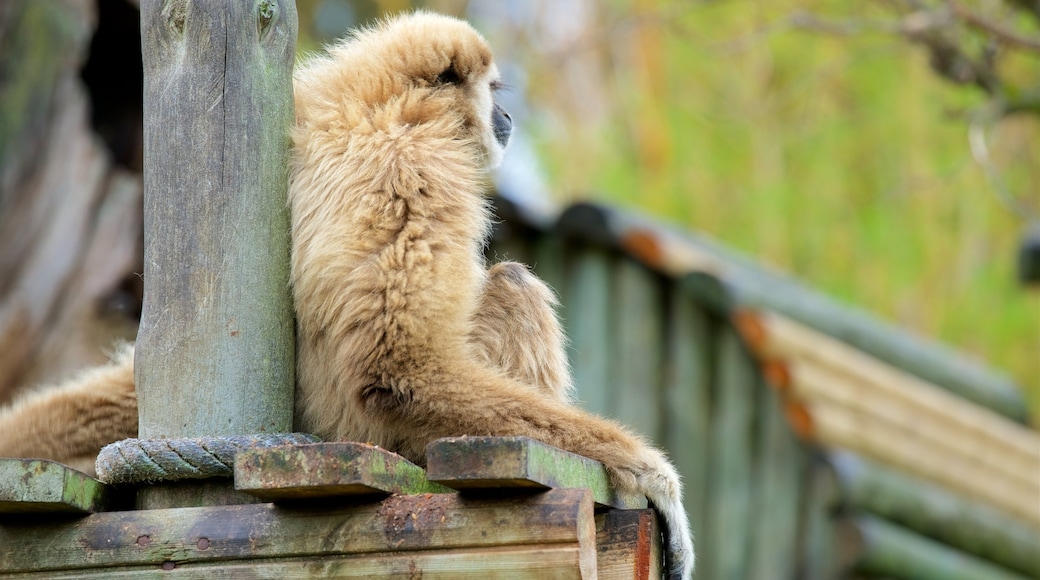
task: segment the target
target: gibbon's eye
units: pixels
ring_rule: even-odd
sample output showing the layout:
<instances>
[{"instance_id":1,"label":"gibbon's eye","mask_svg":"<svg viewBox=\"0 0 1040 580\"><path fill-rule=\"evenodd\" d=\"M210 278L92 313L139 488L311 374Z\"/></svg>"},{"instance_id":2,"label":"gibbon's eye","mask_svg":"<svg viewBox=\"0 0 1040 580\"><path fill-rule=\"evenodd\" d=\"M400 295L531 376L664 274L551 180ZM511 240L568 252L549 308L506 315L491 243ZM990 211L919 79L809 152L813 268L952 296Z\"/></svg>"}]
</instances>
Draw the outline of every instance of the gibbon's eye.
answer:
<instances>
[{"instance_id":1,"label":"gibbon's eye","mask_svg":"<svg viewBox=\"0 0 1040 580\"><path fill-rule=\"evenodd\" d=\"M451 84L456 85L461 83L461 79L455 69L451 66L450 66L439 74L436 80L437 84Z\"/></svg>"}]
</instances>

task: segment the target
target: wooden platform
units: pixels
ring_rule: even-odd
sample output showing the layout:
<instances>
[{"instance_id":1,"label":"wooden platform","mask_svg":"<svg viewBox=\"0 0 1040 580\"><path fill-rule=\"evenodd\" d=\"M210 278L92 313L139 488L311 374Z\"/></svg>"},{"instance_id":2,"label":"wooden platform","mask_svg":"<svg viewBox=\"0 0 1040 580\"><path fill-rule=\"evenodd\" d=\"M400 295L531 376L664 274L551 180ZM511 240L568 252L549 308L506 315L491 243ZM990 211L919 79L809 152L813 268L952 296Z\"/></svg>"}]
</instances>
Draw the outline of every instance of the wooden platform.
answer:
<instances>
[{"instance_id":1,"label":"wooden platform","mask_svg":"<svg viewBox=\"0 0 1040 580\"><path fill-rule=\"evenodd\" d=\"M451 471L451 461L431 461L443 483L473 479L475 464L496 466L497 472L479 472L479 490L457 491L427 480L425 470L379 447L355 443L326 443L274 448L243 453L236 459L235 478L224 485L258 498L259 503L161 509L105 511L134 493L133 489L114 489L57 463L0 459L4 480L24 482L17 492L0 494L0 576L36 578L136 578L166 571L175 577L344 578L657 578L661 572L661 538L655 515L650 509L610 509L608 503L639 503L639 498L621 498L609 488L602 465L525 438L440 440L431 445L430 456L455 457L459 471ZM67 492L70 482L91 490L88 499Z\"/></svg>"}]
</instances>

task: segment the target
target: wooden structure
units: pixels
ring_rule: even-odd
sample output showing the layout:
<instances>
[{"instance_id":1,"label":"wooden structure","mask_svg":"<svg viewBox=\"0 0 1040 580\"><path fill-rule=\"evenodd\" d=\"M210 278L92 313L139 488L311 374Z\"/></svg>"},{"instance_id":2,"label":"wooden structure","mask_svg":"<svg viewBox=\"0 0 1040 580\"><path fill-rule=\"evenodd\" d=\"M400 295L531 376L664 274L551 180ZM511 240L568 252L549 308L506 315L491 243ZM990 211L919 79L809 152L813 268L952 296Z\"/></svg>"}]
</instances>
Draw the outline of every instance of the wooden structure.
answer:
<instances>
[{"instance_id":1,"label":"wooden structure","mask_svg":"<svg viewBox=\"0 0 1040 580\"><path fill-rule=\"evenodd\" d=\"M846 577L909 578L1040 578L1040 434L1026 425L1027 411L1017 388L1007 379L940 346L923 341L845 307L708 240L624 211L583 203L548 216L517 200L498 198L499 225L488 256L527 262L560 293L579 395L586 407L636 426L667 449L684 474L687 507L698 538L698 579L824 579Z\"/></svg>"},{"instance_id":2,"label":"wooden structure","mask_svg":"<svg viewBox=\"0 0 1040 580\"><path fill-rule=\"evenodd\" d=\"M288 231L285 170L292 110L291 79L297 19L293 0L144 0L141 9L144 67L145 294L135 370L142 439L109 447L147 483L108 485L55 462L0 458L0 576L39 578L134 578L166 573L182 577L232 577L619 578L659 578L662 566L661 533L645 499L615 493L601 464L527 439L459 438L431 442L427 455L428 472L385 450L359 443L263 444L233 452L230 464L213 448L239 448L243 441L266 442L292 429L293 357L292 313L288 292ZM203 457L178 472L165 465L184 462L189 452Z\"/></svg>"},{"instance_id":3,"label":"wooden structure","mask_svg":"<svg viewBox=\"0 0 1040 580\"><path fill-rule=\"evenodd\" d=\"M526 261L560 292L580 399L588 409L625 421L666 447L685 477L685 500L697 538L699 579L960 578L1040 578L1039 440L1013 384L985 368L842 307L711 242L623 212L582 203L547 217L522 204L497 199L501 218L489 256ZM54 578L154 576L270 577L355 576L490 577L489 567L510 578L599 577L650 578L659 572L660 550L655 518L639 499L613 495L597 464L530 441L469 439L437 442L429 448L427 472L384 451L358 444L315 444L250 451L235 459L232 478L113 488L58 464L29 460L0 460L0 576ZM277 110L237 117L231 104L287 71L275 44L291 19L291 3L261 1L232 23L255 44L227 42L267 78L252 85L247 74L195 113L166 114L171 124L200 113L212 126L245 127L258 117L280 123ZM245 434L284 429L285 368L260 378L247 376L208 378L201 389L261 392L272 403L240 424L221 424L222 415L195 403L180 406L190 414L169 422L163 412L178 405L159 399L141 426L143 435ZM229 327L210 312L210 333L231 349L273 329L266 347L231 351L196 350L192 357L250 357L256 352L279 352L285 322ZM247 170L278 168L278 147L254 141L256 157L237 159L232 148L206 159L196 186L209 187ZM170 0L159 17L168 19L157 47L181 46L160 67L189 84L181 58L202 58L181 35L203 32L185 18L184 1ZM122 173L102 180L111 189L98 222L123 222L134 237L134 179ZM275 196L273 178L245 186L238 194ZM177 371L164 371L181 398L213 397L175 381ZM43 317L50 294L32 296L29 322ZM267 283L281 275L277 261L258 260ZM28 1L25 9L65 17L49 3ZM16 336L20 318L0 316L7 337ZM212 254L216 263L256 260L257 256ZM56 101L56 110L80 111L81 98ZM249 208L221 206L221 211L200 212L199 220ZM0 351L0 366L23 355L10 349ZM189 94L169 107L198 105L198 96ZM219 0L192 2L192 10L211 10ZM220 232L218 222L209 240L222 240L241 232ZM275 257L282 250L258 244L250 248ZM101 237L89 253L105 255ZM89 139L66 142L62 154ZM209 425L181 429L178 420ZM197 203L226 203L203 194ZM223 144L244 143L231 132ZM157 138L149 147L178 144ZM148 313L154 331L163 319ZM79 206L59 203L64 215ZM277 287L269 296L279 312ZM219 157L224 170L207 166ZM161 3L143 2L146 13Z\"/></svg>"}]
</instances>

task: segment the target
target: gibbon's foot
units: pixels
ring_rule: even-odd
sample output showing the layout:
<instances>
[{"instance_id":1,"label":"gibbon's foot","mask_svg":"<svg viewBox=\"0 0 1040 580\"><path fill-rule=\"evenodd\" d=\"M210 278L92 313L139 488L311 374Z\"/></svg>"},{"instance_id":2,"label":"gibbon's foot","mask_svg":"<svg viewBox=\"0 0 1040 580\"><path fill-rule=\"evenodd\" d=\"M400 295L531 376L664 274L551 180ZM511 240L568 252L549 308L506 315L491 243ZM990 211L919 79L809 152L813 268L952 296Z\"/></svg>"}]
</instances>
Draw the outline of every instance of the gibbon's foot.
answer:
<instances>
[{"instance_id":1,"label":"gibbon's foot","mask_svg":"<svg viewBox=\"0 0 1040 580\"><path fill-rule=\"evenodd\" d=\"M572 381L566 353L566 338L555 311L559 304L555 292L524 265L516 262L501 262L493 266L489 271L473 321L473 328L469 338L480 360L503 371L506 375L523 383L541 388L561 401L570 401L572 397Z\"/></svg>"}]
</instances>

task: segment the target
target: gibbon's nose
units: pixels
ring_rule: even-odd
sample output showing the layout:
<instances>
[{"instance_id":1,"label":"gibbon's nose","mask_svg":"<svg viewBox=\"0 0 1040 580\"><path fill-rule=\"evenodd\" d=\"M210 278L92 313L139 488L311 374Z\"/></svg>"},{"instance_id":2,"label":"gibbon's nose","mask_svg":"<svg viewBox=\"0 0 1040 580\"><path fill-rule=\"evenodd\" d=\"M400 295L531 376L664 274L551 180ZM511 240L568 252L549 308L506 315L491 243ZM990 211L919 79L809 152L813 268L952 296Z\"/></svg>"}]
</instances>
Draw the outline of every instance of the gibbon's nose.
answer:
<instances>
[{"instance_id":1,"label":"gibbon's nose","mask_svg":"<svg viewBox=\"0 0 1040 580\"><path fill-rule=\"evenodd\" d=\"M512 120L508 113L497 104L495 103L492 114L492 126L495 138L502 147L506 146L510 138L512 127Z\"/></svg>"}]
</instances>

